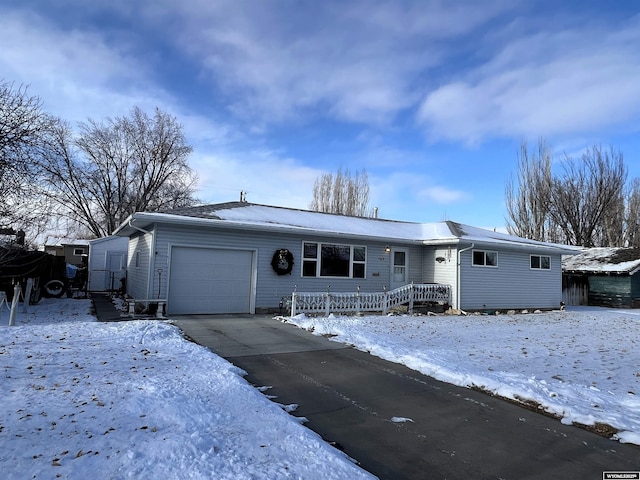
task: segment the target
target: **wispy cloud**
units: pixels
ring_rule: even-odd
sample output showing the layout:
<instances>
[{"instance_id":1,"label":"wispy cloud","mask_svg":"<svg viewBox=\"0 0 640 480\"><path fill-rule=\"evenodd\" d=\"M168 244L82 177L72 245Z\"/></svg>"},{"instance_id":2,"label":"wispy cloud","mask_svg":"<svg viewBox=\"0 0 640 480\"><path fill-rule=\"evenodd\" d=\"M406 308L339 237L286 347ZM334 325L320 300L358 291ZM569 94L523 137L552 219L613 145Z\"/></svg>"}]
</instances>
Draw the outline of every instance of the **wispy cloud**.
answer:
<instances>
[{"instance_id":1,"label":"wispy cloud","mask_svg":"<svg viewBox=\"0 0 640 480\"><path fill-rule=\"evenodd\" d=\"M2 11L0 18L0 28L3 38L0 53L0 69L5 79L30 85L31 93L45 99L45 108L72 121L86 120L87 112L113 114L129 110L133 105L131 98L136 98L143 102L145 98L160 96L159 92L147 83L145 68L124 51L119 51L110 46L95 32L79 29L63 30L36 13Z\"/></svg>"},{"instance_id":2,"label":"wispy cloud","mask_svg":"<svg viewBox=\"0 0 640 480\"><path fill-rule=\"evenodd\" d=\"M419 109L418 118L432 140L461 141L472 144L490 137L505 136L551 137L563 134L574 134L612 128L632 119L640 119L640 39L640 22L637 16L616 27L609 25L586 25L580 30L545 31L535 34L503 40L504 44L489 61L426 95Z\"/></svg>"},{"instance_id":3,"label":"wispy cloud","mask_svg":"<svg viewBox=\"0 0 640 480\"><path fill-rule=\"evenodd\" d=\"M249 202L285 206L305 209L309 207L314 181L323 173L319 169L301 165L296 161L275 152L264 150L255 150L251 151L224 151L202 154L196 152L191 159L191 164L199 172L199 197L205 203L217 203L239 198L240 191L245 191Z\"/></svg>"},{"instance_id":4,"label":"wispy cloud","mask_svg":"<svg viewBox=\"0 0 640 480\"><path fill-rule=\"evenodd\" d=\"M469 199L469 194L466 192L449 188L445 186L431 186L418 192L419 197L425 198L441 205L447 205Z\"/></svg>"},{"instance_id":5,"label":"wispy cloud","mask_svg":"<svg viewBox=\"0 0 640 480\"><path fill-rule=\"evenodd\" d=\"M232 99L233 113L268 123L303 118L313 108L328 118L371 124L390 122L400 112L416 105L424 89L418 81L428 70L443 65L447 47L441 42L470 32L506 8L504 2L464 2L455 7L440 1L424 2L356 2L317 2L310 4L295 2L253 2L250 9L245 2L216 2L214 6L200 2L180 4L172 11L153 12L154 21L178 21L181 27L174 31L178 44L203 66L205 74Z\"/></svg>"}]
</instances>

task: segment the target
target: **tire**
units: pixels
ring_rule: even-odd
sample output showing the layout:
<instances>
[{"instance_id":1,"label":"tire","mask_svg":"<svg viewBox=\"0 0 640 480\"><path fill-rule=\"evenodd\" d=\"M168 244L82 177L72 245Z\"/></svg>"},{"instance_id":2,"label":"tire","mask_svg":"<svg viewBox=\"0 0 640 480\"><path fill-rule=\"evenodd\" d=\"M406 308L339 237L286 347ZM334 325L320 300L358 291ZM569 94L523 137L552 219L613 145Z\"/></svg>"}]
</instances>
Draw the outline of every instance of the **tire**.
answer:
<instances>
[{"instance_id":1,"label":"tire","mask_svg":"<svg viewBox=\"0 0 640 480\"><path fill-rule=\"evenodd\" d=\"M59 298L63 296L65 292L65 287L64 283L60 280L50 280L44 285L42 293L43 293L43 296L53 298Z\"/></svg>"}]
</instances>

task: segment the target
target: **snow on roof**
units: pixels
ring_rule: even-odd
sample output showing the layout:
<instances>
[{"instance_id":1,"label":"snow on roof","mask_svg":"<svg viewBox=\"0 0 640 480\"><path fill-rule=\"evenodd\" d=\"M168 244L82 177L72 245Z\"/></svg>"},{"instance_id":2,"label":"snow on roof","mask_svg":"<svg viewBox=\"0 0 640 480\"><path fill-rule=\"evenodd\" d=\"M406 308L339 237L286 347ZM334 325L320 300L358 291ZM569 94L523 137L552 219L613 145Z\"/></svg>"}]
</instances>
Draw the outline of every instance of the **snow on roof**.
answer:
<instances>
[{"instance_id":1,"label":"snow on roof","mask_svg":"<svg viewBox=\"0 0 640 480\"><path fill-rule=\"evenodd\" d=\"M580 254L569 257L563 258L562 263L563 271L568 272L597 273L622 273L632 275L640 268L640 250L631 248L613 247L597 247L583 250Z\"/></svg>"},{"instance_id":2,"label":"snow on roof","mask_svg":"<svg viewBox=\"0 0 640 480\"><path fill-rule=\"evenodd\" d=\"M350 216L240 202L228 203L181 208L162 213L138 212L116 230L115 234L126 235L133 233L135 227L129 227L129 221L135 221L139 229L157 222L162 222L198 224L218 224L233 225L239 227L253 227L257 229L270 229L308 231L316 234L364 237L419 243L429 245L460 243L470 243L500 245L513 248L530 248L556 250L560 249L567 253L573 252L571 247L525 239L501 233L448 221L431 223L420 223L372 218Z\"/></svg>"},{"instance_id":3,"label":"snow on roof","mask_svg":"<svg viewBox=\"0 0 640 480\"><path fill-rule=\"evenodd\" d=\"M76 239L64 237L58 237L48 236L45 241L45 247L56 247L68 245L73 245L84 246L89 245L89 240L83 239Z\"/></svg>"}]
</instances>

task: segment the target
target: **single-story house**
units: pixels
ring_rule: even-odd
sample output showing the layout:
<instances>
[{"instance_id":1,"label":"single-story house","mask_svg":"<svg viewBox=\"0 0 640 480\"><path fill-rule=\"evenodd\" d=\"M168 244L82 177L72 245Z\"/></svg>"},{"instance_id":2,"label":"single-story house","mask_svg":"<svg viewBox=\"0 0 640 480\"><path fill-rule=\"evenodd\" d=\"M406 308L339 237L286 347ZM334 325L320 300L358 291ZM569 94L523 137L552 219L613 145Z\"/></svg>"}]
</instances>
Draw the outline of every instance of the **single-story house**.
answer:
<instances>
[{"instance_id":1,"label":"single-story house","mask_svg":"<svg viewBox=\"0 0 640 480\"><path fill-rule=\"evenodd\" d=\"M562 300L561 255L573 253L572 247L529 240L453 222L418 223L346 216L249 203L242 201L179 209L164 213L135 212L113 234L129 238L127 277L127 293L132 298L151 303L156 299L165 302L168 314L254 313L277 310L283 298L290 298L294 290L308 292L380 292L412 283L437 283L451 286L452 306L466 310L559 308Z\"/></svg>"},{"instance_id":2,"label":"single-story house","mask_svg":"<svg viewBox=\"0 0 640 480\"><path fill-rule=\"evenodd\" d=\"M612 247L586 248L582 253L572 256L564 257L562 261L563 277L563 293L567 304L583 304L597 306L622 307L640 307L640 250L632 248Z\"/></svg>"},{"instance_id":3,"label":"single-story house","mask_svg":"<svg viewBox=\"0 0 640 480\"><path fill-rule=\"evenodd\" d=\"M77 239L62 237L57 237L49 236L45 239L44 248L44 252L56 256L64 256L66 263L80 267L85 265L89 251L89 240L83 239Z\"/></svg>"},{"instance_id":4,"label":"single-story house","mask_svg":"<svg viewBox=\"0 0 640 480\"><path fill-rule=\"evenodd\" d=\"M88 277L87 290L95 292L100 292L121 290L123 281L126 277L128 244L128 238L116 236L108 236L99 239L91 240L89 244Z\"/></svg>"}]
</instances>

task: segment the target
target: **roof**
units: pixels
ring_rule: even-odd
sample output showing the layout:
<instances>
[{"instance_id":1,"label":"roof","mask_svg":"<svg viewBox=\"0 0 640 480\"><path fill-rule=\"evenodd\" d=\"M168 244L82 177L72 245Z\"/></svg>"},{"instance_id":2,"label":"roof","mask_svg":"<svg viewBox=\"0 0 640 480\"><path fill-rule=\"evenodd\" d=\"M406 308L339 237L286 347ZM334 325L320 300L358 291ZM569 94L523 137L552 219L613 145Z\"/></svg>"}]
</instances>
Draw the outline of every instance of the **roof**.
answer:
<instances>
[{"instance_id":1,"label":"roof","mask_svg":"<svg viewBox=\"0 0 640 480\"><path fill-rule=\"evenodd\" d=\"M89 240L83 239L77 239L62 237L58 237L48 236L45 240L44 247L60 247L69 245L70 246L85 246L89 245Z\"/></svg>"},{"instance_id":2,"label":"roof","mask_svg":"<svg viewBox=\"0 0 640 480\"><path fill-rule=\"evenodd\" d=\"M583 273L606 274L625 274L632 275L640 269L640 249L617 247L598 247L585 249L582 253L562 259L562 268L565 273Z\"/></svg>"},{"instance_id":3,"label":"roof","mask_svg":"<svg viewBox=\"0 0 640 480\"><path fill-rule=\"evenodd\" d=\"M567 246L525 239L497 232L449 221L430 223L420 223L361 217L357 217L241 202L228 203L182 208L166 212L137 212L130 216L113 234L123 236L129 236L139 231L149 229L156 223L165 223L183 225L248 229L256 231L281 231L312 234L316 236L339 236L353 238L363 238L429 245L462 244L468 246L472 244L500 246L508 248L543 250L558 253L575 253L575 248Z\"/></svg>"}]
</instances>

